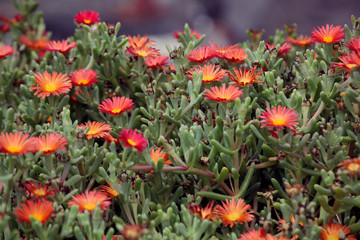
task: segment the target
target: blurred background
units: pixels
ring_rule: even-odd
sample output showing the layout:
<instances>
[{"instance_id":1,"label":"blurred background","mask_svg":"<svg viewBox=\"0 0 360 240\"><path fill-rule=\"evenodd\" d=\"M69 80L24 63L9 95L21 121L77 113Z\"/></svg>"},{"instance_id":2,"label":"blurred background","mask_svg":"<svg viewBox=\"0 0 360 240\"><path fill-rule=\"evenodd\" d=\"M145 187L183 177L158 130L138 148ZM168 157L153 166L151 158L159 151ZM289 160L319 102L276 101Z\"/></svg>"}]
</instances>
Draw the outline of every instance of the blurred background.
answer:
<instances>
[{"instance_id":1,"label":"blurred background","mask_svg":"<svg viewBox=\"0 0 360 240\"><path fill-rule=\"evenodd\" d=\"M282 29L285 24L291 25L296 22L299 34L310 35L314 27L328 24L341 25L346 24L351 25L350 18L351 14L360 17L360 0L348 0L344 1L334 0L303 0L299 1L283 0L164 0L40 0L39 10L43 11L47 29L53 33L52 39L63 39L71 35L74 31L73 17L78 11L89 10L99 11L101 20L113 24L120 21L122 25L120 33L129 35L146 34L155 41L170 43L176 42L173 38L173 32L177 30L183 30L185 23L189 23L190 27L207 36L206 41L214 41L219 44L233 44L248 39L246 29L265 30L264 39L274 34L276 29ZM0 0L0 14L11 18L16 12L10 0Z\"/></svg>"}]
</instances>

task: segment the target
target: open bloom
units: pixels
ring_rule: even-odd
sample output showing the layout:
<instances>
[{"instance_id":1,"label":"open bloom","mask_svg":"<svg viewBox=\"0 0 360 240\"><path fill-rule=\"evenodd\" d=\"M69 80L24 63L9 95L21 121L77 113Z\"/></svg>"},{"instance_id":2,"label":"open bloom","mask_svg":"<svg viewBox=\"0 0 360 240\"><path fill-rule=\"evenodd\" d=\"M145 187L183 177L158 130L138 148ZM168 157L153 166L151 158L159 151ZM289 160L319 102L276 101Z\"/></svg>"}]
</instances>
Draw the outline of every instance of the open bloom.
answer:
<instances>
[{"instance_id":1,"label":"open bloom","mask_svg":"<svg viewBox=\"0 0 360 240\"><path fill-rule=\"evenodd\" d=\"M79 70L72 71L70 75L70 79L73 85L80 86L85 86L90 85L99 81L95 80L100 76L97 76L97 72L91 69L85 70L87 69L79 69Z\"/></svg>"},{"instance_id":2,"label":"open bloom","mask_svg":"<svg viewBox=\"0 0 360 240\"><path fill-rule=\"evenodd\" d=\"M196 206L192 205L187 208L194 214L198 214L201 218L201 219L206 220L204 219L212 220L213 218L213 214L214 210L213 205L214 205L214 201L210 201L206 206L205 208L204 208L200 206Z\"/></svg>"},{"instance_id":3,"label":"open bloom","mask_svg":"<svg viewBox=\"0 0 360 240\"><path fill-rule=\"evenodd\" d=\"M143 65L147 65L150 68L160 67L166 65L168 60L168 57L166 56L149 56L151 57L147 57L146 60Z\"/></svg>"},{"instance_id":4,"label":"open bloom","mask_svg":"<svg viewBox=\"0 0 360 240\"><path fill-rule=\"evenodd\" d=\"M140 152L142 152L146 147L148 143L146 137L145 139L141 133L137 133L135 129L131 129L127 130L128 129L123 129L119 134L119 139L123 144L124 142L124 147L128 147L135 148Z\"/></svg>"},{"instance_id":5,"label":"open bloom","mask_svg":"<svg viewBox=\"0 0 360 240\"><path fill-rule=\"evenodd\" d=\"M254 230L254 229L245 233L241 234L240 238L237 240L265 240L267 235L265 230L264 229Z\"/></svg>"},{"instance_id":6,"label":"open bloom","mask_svg":"<svg viewBox=\"0 0 360 240\"><path fill-rule=\"evenodd\" d=\"M127 52L128 54L140 57L147 57L151 56L160 55L160 54L159 50L151 47L145 46L140 47L136 46L131 46L127 47Z\"/></svg>"},{"instance_id":7,"label":"open bloom","mask_svg":"<svg viewBox=\"0 0 360 240\"><path fill-rule=\"evenodd\" d=\"M226 52L235 50L239 49L237 45L236 44L234 45L229 46L225 45L224 46L215 44L215 42L211 43L209 41L210 47L214 49L216 54L215 57L222 58L224 57Z\"/></svg>"},{"instance_id":8,"label":"open bloom","mask_svg":"<svg viewBox=\"0 0 360 240\"><path fill-rule=\"evenodd\" d=\"M318 30L314 29L312 32L312 38L315 42L322 43L326 43L326 44L338 42L344 39L345 34L344 32L344 28L339 25L335 27L332 25L327 24L326 27L322 26L323 27L318 27Z\"/></svg>"},{"instance_id":9,"label":"open bloom","mask_svg":"<svg viewBox=\"0 0 360 240\"><path fill-rule=\"evenodd\" d=\"M90 211L95 209L98 203L100 205L101 210L106 210L111 203L109 200L108 196L99 191L95 190L91 191L87 191L84 193L79 194L72 197L72 199L68 202L68 206L70 207L74 205L78 205L79 207L79 212L82 212L86 210Z\"/></svg>"},{"instance_id":10,"label":"open bloom","mask_svg":"<svg viewBox=\"0 0 360 240\"><path fill-rule=\"evenodd\" d=\"M23 222L27 222L31 223L30 216L38 220L43 224L47 221L46 220L50 218L50 216L53 212L53 203L47 200L44 201L40 199L39 199L35 201L31 200L27 200L26 204L24 203L20 203L21 207L16 207L15 211L14 209L14 214L21 224Z\"/></svg>"},{"instance_id":11,"label":"open bloom","mask_svg":"<svg viewBox=\"0 0 360 240\"><path fill-rule=\"evenodd\" d=\"M91 25L99 21L99 13L95 11L86 10L82 12L78 12L74 17L75 22L80 24Z\"/></svg>"},{"instance_id":12,"label":"open bloom","mask_svg":"<svg viewBox=\"0 0 360 240\"><path fill-rule=\"evenodd\" d=\"M63 40L61 41L52 41L48 43L46 48L48 51L55 52L59 52L63 54L64 54L71 50L71 49L76 47L76 42L68 43L68 40Z\"/></svg>"},{"instance_id":13,"label":"open bloom","mask_svg":"<svg viewBox=\"0 0 360 240\"><path fill-rule=\"evenodd\" d=\"M67 140L62 134L48 133L44 136L34 137L34 151L43 151L43 154L49 154L54 152L58 150L66 150L65 146L67 145Z\"/></svg>"},{"instance_id":14,"label":"open bloom","mask_svg":"<svg viewBox=\"0 0 360 240\"><path fill-rule=\"evenodd\" d=\"M214 49L207 46L204 46L197 49L194 49L189 52L188 55L184 56L190 61L188 62L193 62L202 63L211 59L216 56L215 55L216 53Z\"/></svg>"},{"instance_id":15,"label":"open bloom","mask_svg":"<svg viewBox=\"0 0 360 240\"><path fill-rule=\"evenodd\" d=\"M140 48L145 47L149 47L151 45L155 45L155 42L148 39L146 35L142 36L139 35L135 36L128 36L129 42L129 47L136 47Z\"/></svg>"},{"instance_id":16,"label":"open bloom","mask_svg":"<svg viewBox=\"0 0 360 240\"><path fill-rule=\"evenodd\" d=\"M28 138L29 134L24 134L24 135L20 132L16 132L14 133L1 133L0 138L0 152L4 153L8 153L12 155L19 155L26 154L33 150L33 145L32 140Z\"/></svg>"},{"instance_id":17,"label":"open bloom","mask_svg":"<svg viewBox=\"0 0 360 240\"><path fill-rule=\"evenodd\" d=\"M240 223L249 222L255 217L252 215L253 211L250 211L246 212L252 207L248 204L245 204L244 200L240 198L239 200L231 199L230 201L226 199L226 201L222 202L222 206L219 205L215 208L214 213L214 217L220 218L221 219L223 224L226 226L230 225L230 227L233 227L236 222Z\"/></svg>"},{"instance_id":18,"label":"open bloom","mask_svg":"<svg viewBox=\"0 0 360 240\"><path fill-rule=\"evenodd\" d=\"M193 79L193 74L195 71L198 75L201 70L203 73L202 83L208 83L216 81L222 81L223 78L227 75L225 70L221 69L220 65L216 67L215 64L211 64L209 65L202 66L196 67L194 67L194 69L189 70L187 75L186 73L186 77L187 76L191 79Z\"/></svg>"},{"instance_id":19,"label":"open bloom","mask_svg":"<svg viewBox=\"0 0 360 240\"><path fill-rule=\"evenodd\" d=\"M107 99L103 100L101 104L97 107L101 110L99 111L102 112L108 113L112 115L118 115L124 111L132 109L134 106L132 99L127 98L123 96L121 97L114 97Z\"/></svg>"},{"instance_id":20,"label":"open bloom","mask_svg":"<svg viewBox=\"0 0 360 240\"><path fill-rule=\"evenodd\" d=\"M71 82L66 74L59 73L55 72L49 73L46 71L42 73L36 73L34 74L36 81L37 86L31 87L30 90L36 90L35 95L38 95L38 97L43 98L47 97L51 95L57 95L68 92L71 88L72 86Z\"/></svg>"},{"instance_id":21,"label":"open bloom","mask_svg":"<svg viewBox=\"0 0 360 240\"><path fill-rule=\"evenodd\" d=\"M120 144L119 139L115 138L112 136L110 135L112 134L109 134L105 135L103 140L106 141L110 142L108 143L115 142L115 144Z\"/></svg>"},{"instance_id":22,"label":"open bloom","mask_svg":"<svg viewBox=\"0 0 360 240\"><path fill-rule=\"evenodd\" d=\"M92 122L88 122L84 124L84 123L78 126L77 128L78 128L82 127L84 130L84 132L86 128L89 128L89 131L86 133L87 139L105 137L103 136L109 135L109 131L113 130L112 129L110 125L102 122L98 122L94 121Z\"/></svg>"},{"instance_id":23,"label":"open bloom","mask_svg":"<svg viewBox=\"0 0 360 240\"><path fill-rule=\"evenodd\" d=\"M356 239L355 235L348 235L351 231L352 230L345 225L343 227L341 224L335 223L326 223L326 227L322 227L322 232L320 236L321 239L324 240L338 240L342 239L340 234L341 232L347 237L344 239L349 240L356 240Z\"/></svg>"},{"instance_id":24,"label":"open bloom","mask_svg":"<svg viewBox=\"0 0 360 240\"><path fill-rule=\"evenodd\" d=\"M303 47L309 46L313 44L313 40L309 36L305 36L303 37L297 37L296 39L289 37L286 39L287 44L288 43L296 46Z\"/></svg>"},{"instance_id":25,"label":"open bloom","mask_svg":"<svg viewBox=\"0 0 360 240\"><path fill-rule=\"evenodd\" d=\"M172 164L170 160L167 160L168 156L168 154L167 154L161 150L161 148L156 149L158 150L151 149L150 154L151 159L157 164L157 163L160 158L164 159L164 163L165 165Z\"/></svg>"},{"instance_id":26,"label":"open bloom","mask_svg":"<svg viewBox=\"0 0 360 240\"><path fill-rule=\"evenodd\" d=\"M279 51L278 50L277 55L286 54L290 51L291 47L288 43L284 43L284 44L280 46ZM265 43L265 45L269 51L275 51L276 49L276 45L274 45L269 43Z\"/></svg>"},{"instance_id":27,"label":"open bloom","mask_svg":"<svg viewBox=\"0 0 360 240\"><path fill-rule=\"evenodd\" d=\"M32 196L34 196L38 198L46 198L46 196L54 196L55 194L56 189L49 189L50 184L46 184L43 186L42 187L40 182L36 184L34 181L28 181L24 183L23 184L23 185L28 193Z\"/></svg>"},{"instance_id":28,"label":"open bloom","mask_svg":"<svg viewBox=\"0 0 360 240\"><path fill-rule=\"evenodd\" d=\"M45 50L47 45L50 41L48 39L41 37L32 41L25 35L21 35L20 38L20 42L25 45L32 50L38 51Z\"/></svg>"},{"instance_id":29,"label":"open bloom","mask_svg":"<svg viewBox=\"0 0 360 240\"><path fill-rule=\"evenodd\" d=\"M353 68L358 67L360 66L360 60L359 55L358 57L356 53L348 53L348 54L338 58L342 62L334 62L331 67L331 68L336 69L339 71L344 70L349 72L350 73Z\"/></svg>"},{"instance_id":30,"label":"open bloom","mask_svg":"<svg viewBox=\"0 0 360 240\"><path fill-rule=\"evenodd\" d=\"M234 50L230 50L225 52L222 56L222 58L229 61L233 63L237 63L239 64L244 62L245 58L248 58L247 54L246 54L244 49L236 49Z\"/></svg>"},{"instance_id":31,"label":"open bloom","mask_svg":"<svg viewBox=\"0 0 360 240\"><path fill-rule=\"evenodd\" d=\"M351 50L358 52L360 52L360 35L359 38L352 37L350 40L351 41L347 43L346 46Z\"/></svg>"},{"instance_id":32,"label":"open bloom","mask_svg":"<svg viewBox=\"0 0 360 240\"><path fill-rule=\"evenodd\" d=\"M228 102L233 101L237 98L241 97L242 95L242 89L241 91L238 87L231 85L227 88L226 89L225 83L220 87L212 87L210 91L210 89L205 89L205 93L203 94L205 97L205 99L213 100L219 102Z\"/></svg>"},{"instance_id":33,"label":"open bloom","mask_svg":"<svg viewBox=\"0 0 360 240\"><path fill-rule=\"evenodd\" d=\"M261 72L259 72L255 74L256 68L251 69L253 70L249 70L243 69L244 70L238 69L233 69L234 73L230 72L228 73L231 80L237 83L237 85L242 86L246 86L250 85L254 83L264 83L262 82L257 80L257 77L263 73Z\"/></svg>"},{"instance_id":34,"label":"open bloom","mask_svg":"<svg viewBox=\"0 0 360 240\"><path fill-rule=\"evenodd\" d=\"M112 198L114 197L118 197L119 195L112 185L109 182L105 181L107 182L109 186L103 185L98 186L102 189L99 190ZM120 180L118 183L120 184Z\"/></svg>"},{"instance_id":35,"label":"open bloom","mask_svg":"<svg viewBox=\"0 0 360 240\"><path fill-rule=\"evenodd\" d=\"M284 107L280 106L276 107L278 108L274 107L270 110L269 108L266 108L266 112L262 112L262 115L258 116L263 119L265 119L260 121L260 123L263 123L262 128L265 127L271 128L276 127L278 131L281 128L288 127L292 130L295 130L294 126L298 125L297 119L298 115L294 110Z\"/></svg>"},{"instance_id":36,"label":"open bloom","mask_svg":"<svg viewBox=\"0 0 360 240\"><path fill-rule=\"evenodd\" d=\"M354 158L346 160L339 164L340 168L347 171L350 175L360 175L360 158Z\"/></svg>"},{"instance_id":37,"label":"open bloom","mask_svg":"<svg viewBox=\"0 0 360 240\"><path fill-rule=\"evenodd\" d=\"M11 47L13 46L7 45L0 45L0 60L1 60L7 56L13 54L15 52L13 48Z\"/></svg>"}]
</instances>

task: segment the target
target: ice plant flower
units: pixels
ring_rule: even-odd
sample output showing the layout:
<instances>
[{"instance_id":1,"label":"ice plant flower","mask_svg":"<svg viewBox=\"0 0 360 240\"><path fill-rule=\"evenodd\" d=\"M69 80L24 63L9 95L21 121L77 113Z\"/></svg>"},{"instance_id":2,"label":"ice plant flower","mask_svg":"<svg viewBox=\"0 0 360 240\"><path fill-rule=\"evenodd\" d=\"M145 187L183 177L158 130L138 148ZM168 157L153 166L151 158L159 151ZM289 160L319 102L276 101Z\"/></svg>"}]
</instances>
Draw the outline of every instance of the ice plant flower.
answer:
<instances>
[{"instance_id":1,"label":"ice plant flower","mask_svg":"<svg viewBox=\"0 0 360 240\"><path fill-rule=\"evenodd\" d=\"M341 238L341 231L346 238L344 239L349 240L356 240L356 239L355 235L348 235L351 231L352 230L345 225L343 227L341 224L335 223L326 223L326 227L320 227L322 228L322 232L320 236L321 239L324 240L339 240L344 238Z\"/></svg>"},{"instance_id":2,"label":"ice plant flower","mask_svg":"<svg viewBox=\"0 0 360 240\"><path fill-rule=\"evenodd\" d=\"M107 135L109 135L109 131L113 130L112 129L110 125L102 122L92 121L94 122L88 122L84 124L84 123L78 126L77 128L83 127L84 132L86 128L89 128L89 130L86 134L87 139L104 137Z\"/></svg>"},{"instance_id":3,"label":"ice plant flower","mask_svg":"<svg viewBox=\"0 0 360 240\"><path fill-rule=\"evenodd\" d=\"M95 80L99 77L97 74L97 72L91 69L85 70L87 69L78 69L80 70L76 70L70 73L70 79L73 85L78 86L87 86L97 82L99 81Z\"/></svg>"},{"instance_id":4,"label":"ice plant flower","mask_svg":"<svg viewBox=\"0 0 360 240\"><path fill-rule=\"evenodd\" d=\"M332 25L327 24L325 28L324 26L320 27L318 25L318 30L314 29L312 32L312 38L314 42L323 43L328 44L338 42L344 39L345 35L344 28L339 25L335 27Z\"/></svg>"},{"instance_id":5,"label":"ice plant flower","mask_svg":"<svg viewBox=\"0 0 360 240\"><path fill-rule=\"evenodd\" d=\"M346 160L339 164L339 165L342 170L346 170L350 175L360 175L360 158L354 158Z\"/></svg>"},{"instance_id":6,"label":"ice plant flower","mask_svg":"<svg viewBox=\"0 0 360 240\"><path fill-rule=\"evenodd\" d=\"M47 46L47 44L51 41L45 38L41 37L32 41L25 35L21 35L20 38L20 42L25 45L32 50L38 51L45 50Z\"/></svg>"},{"instance_id":7,"label":"ice plant flower","mask_svg":"<svg viewBox=\"0 0 360 240\"><path fill-rule=\"evenodd\" d=\"M210 201L206 206L207 207L203 208L200 206L196 206L192 205L187 208L194 214L198 214L201 218L201 219L206 220L204 219L212 220L213 218L213 214L214 210L213 205L214 205L214 201Z\"/></svg>"},{"instance_id":8,"label":"ice plant flower","mask_svg":"<svg viewBox=\"0 0 360 240\"><path fill-rule=\"evenodd\" d=\"M158 150L151 149L150 154L151 159L157 164L157 163L160 158L164 159L164 165L168 165L173 163L169 160L167 160L168 156L168 154L167 154L161 150L161 148L156 149Z\"/></svg>"},{"instance_id":9,"label":"ice plant flower","mask_svg":"<svg viewBox=\"0 0 360 240\"><path fill-rule=\"evenodd\" d=\"M11 47L13 46L7 45L1 45L0 43L0 60L4 59L5 57L14 53L15 52L13 48Z\"/></svg>"},{"instance_id":10,"label":"ice plant flower","mask_svg":"<svg viewBox=\"0 0 360 240\"><path fill-rule=\"evenodd\" d=\"M135 36L128 36L129 42L129 47L136 47L140 48L145 47L149 47L151 45L155 45L155 42L148 39L147 40L147 35L142 36L142 37L139 35Z\"/></svg>"},{"instance_id":11,"label":"ice plant flower","mask_svg":"<svg viewBox=\"0 0 360 240\"><path fill-rule=\"evenodd\" d=\"M211 100L219 102L226 102L235 101L235 99L241 97L242 95L242 89L241 91L238 87L231 85L227 88L226 89L225 83L220 87L212 87L211 90L207 89L205 89L204 96L205 99Z\"/></svg>"},{"instance_id":12,"label":"ice plant flower","mask_svg":"<svg viewBox=\"0 0 360 240\"><path fill-rule=\"evenodd\" d=\"M47 200L44 201L40 199L39 199L35 201L31 200L27 200L26 204L24 203L20 203L21 207L16 207L15 211L14 209L14 214L21 224L23 222L27 222L31 223L30 216L31 216L39 221L43 224L45 224L46 220L48 220L53 212L53 203Z\"/></svg>"},{"instance_id":13,"label":"ice plant flower","mask_svg":"<svg viewBox=\"0 0 360 240\"><path fill-rule=\"evenodd\" d=\"M55 52L59 52L63 54L64 54L71 50L71 49L76 47L76 42L68 43L68 40L63 40L61 41L52 41L47 44L46 48L48 51Z\"/></svg>"},{"instance_id":14,"label":"ice plant flower","mask_svg":"<svg viewBox=\"0 0 360 240\"><path fill-rule=\"evenodd\" d=\"M133 225L128 224L126 225L125 225L121 232L121 235L124 240L136 240L140 238L144 233L144 229L141 225L137 224L131 224Z\"/></svg>"},{"instance_id":15,"label":"ice plant flower","mask_svg":"<svg viewBox=\"0 0 360 240\"><path fill-rule=\"evenodd\" d=\"M140 57L146 57L144 58L151 56L155 56L155 55L159 56L160 54L159 50L151 47L144 46L140 47L136 46L130 46L128 47L127 48L127 52L128 54Z\"/></svg>"},{"instance_id":16,"label":"ice plant flower","mask_svg":"<svg viewBox=\"0 0 360 240\"><path fill-rule=\"evenodd\" d=\"M0 152L4 153L8 153L12 155L19 155L26 154L32 151L33 149L33 143L31 138L28 138L29 134L24 134L20 132L16 132L14 133L1 133L0 138Z\"/></svg>"},{"instance_id":17,"label":"ice plant flower","mask_svg":"<svg viewBox=\"0 0 360 240\"><path fill-rule=\"evenodd\" d=\"M115 144L120 144L119 139L112 137L111 134L106 135L104 137L104 141L107 141L111 143L111 142L115 142Z\"/></svg>"},{"instance_id":18,"label":"ice plant flower","mask_svg":"<svg viewBox=\"0 0 360 240\"><path fill-rule=\"evenodd\" d=\"M100 20L99 15L99 13L95 11L85 10L83 12L79 11L74 17L75 22L79 24L91 25L99 21Z\"/></svg>"},{"instance_id":19,"label":"ice plant flower","mask_svg":"<svg viewBox=\"0 0 360 240\"><path fill-rule=\"evenodd\" d=\"M101 113L102 112L103 112L111 114L116 116L123 112L134 108L134 105L132 99L127 98L123 96L121 97L114 97L107 99L103 100L101 104L100 103L98 107Z\"/></svg>"},{"instance_id":20,"label":"ice plant flower","mask_svg":"<svg viewBox=\"0 0 360 240\"><path fill-rule=\"evenodd\" d=\"M201 70L203 73L202 83L208 83L216 81L222 81L223 78L226 77L227 74L225 70L221 69L220 65L216 67L215 64L211 64L209 65L202 66L196 67L193 68L195 69L190 69L186 75L187 76L192 80L193 78L193 74L195 71L198 75Z\"/></svg>"},{"instance_id":21,"label":"ice plant flower","mask_svg":"<svg viewBox=\"0 0 360 240\"><path fill-rule=\"evenodd\" d=\"M254 229L250 231L243 234L241 234L240 238L237 240L265 240L267 235L265 230L264 229L254 230Z\"/></svg>"},{"instance_id":22,"label":"ice plant flower","mask_svg":"<svg viewBox=\"0 0 360 240\"><path fill-rule=\"evenodd\" d=\"M70 207L74 205L78 205L79 207L79 212L82 212L86 210L90 211L95 209L98 204L99 204L102 210L106 210L111 203L109 200L108 196L99 191L95 190L91 191L85 191L85 193L83 193L73 196L71 200L68 202L68 206Z\"/></svg>"},{"instance_id":23,"label":"ice plant flower","mask_svg":"<svg viewBox=\"0 0 360 240\"><path fill-rule=\"evenodd\" d=\"M280 46L279 51L278 50L277 55L285 54L289 52L291 48L291 47L288 43L284 43L284 44ZM265 45L269 51L275 51L276 49L276 45L274 45L269 43L265 43Z\"/></svg>"},{"instance_id":24,"label":"ice plant flower","mask_svg":"<svg viewBox=\"0 0 360 240\"><path fill-rule=\"evenodd\" d=\"M351 50L358 52L360 52L360 35L359 38L352 37L350 40L351 41L347 43L346 46Z\"/></svg>"},{"instance_id":25,"label":"ice plant flower","mask_svg":"<svg viewBox=\"0 0 360 240\"><path fill-rule=\"evenodd\" d=\"M58 95L60 94L69 92L72 86L71 82L66 74L59 73L55 72L49 73L46 71L42 73L36 73L34 74L37 86L31 87L30 86L30 90L37 90L34 94L43 99L51 95Z\"/></svg>"},{"instance_id":26,"label":"ice plant flower","mask_svg":"<svg viewBox=\"0 0 360 240\"><path fill-rule=\"evenodd\" d=\"M191 38L195 36L196 39L200 39L201 35L200 33L195 30L191 30L193 29L189 30L191 31ZM175 37L173 38L180 39L180 35L178 34L182 33L180 34L185 34L185 31L175 31L173 35Z\"/></svg>"},{"instance_id":27,"label":"ice plant flower","mask_svg":"<svg viewBox=\"0 0 360 240\"><path fill-rule=\"evenodd\" d=\"M222 206L218 205L217 206L214 211L214 217L219 218L221 219L222 223L226 226L230 225L231 229L237 221L239 223L250 222L254 217L252 213L254 212L252 211L248 211L251 207L250 205L245 203L243 199L237 199L239 200L231 199L230 202L227 198L225 202L222 202Z\"/></svg>"},{"instance_id":28,"label":"ice plant flower","mask_svg":"<svg viewBox=\"0 0 360 240\"><path fill-rule=\"evenodd\" d=\"M150 68L160 67L166 65L168 60L168 57L166 56L149 56L151 57L147 57L146 60L143 65L147 65Z\"/></svg>"},{"instance_id":29,"label":"ice plant flower","mask_svg":"<svg viewBox=\"0 0 360 240\"><path fill-rule=\"evenodd\" d=\"M120 142L124 143L124 147L128 147L135 148L139 151L137 152L142 152L146 147L148 143L146 137L145 139L141 133L137 133L135 129L131 129L127 130L128 129L123 129L119 134L119 138Z\"/></svg>"},{"instance_id":30,"label":"ice plant flower","mask_svg":"<svg viewBox=\"0 0 360 240\"><path fill-rule=\"evenodd\" d=\"M238 49L234 50L227 51L223 54L222 58L229 61L233 63L235 63L239 64L244 62L245 58L248 58L247 54L246 54L244 49Z\"/></svg>"},{"instance_id":31,"label":"ice plant flower","mask_svg":"<svg viewBox=\"0 0 360 240\"><path fill-rule=\"evenodd\" d=\"M214 49L216 54L215 57L222 58L224 58L225 53L229 51L231 51L239 49L239 48L236 44L234 45L229 46L225 45L224 46L215 44L215 42L211 43L212 42L209 42L210 46Z\"/></svg>"},{"instance_id":32,"label":"ice plant flower","mask_svg":"<svg viewBox=\"0 0 360 240\"><path fill-rule=\"evenodd\" d=\"M44 136L34 137L34 151L43 151L43 154L50 154L58 150L66 150L67 140L62 134L48 133Z\"/></svg>"},{"instance_id":33,"label":"ice plant flower","mask_svg":"<svg viewBox=\"0 0 360 240\"><path fill-rule=\"evenodd\" d=\"M107 182L109 186L103 185L98 186L102 189L99 190L112 198L120 196L119 195L112 185L108 182L106 181ZM120 184L120 180L118 183Z\"/></svg>"},{"instance_id":34,"label":"ice plant flower","mask_svg":"<svg viewBox=\"0 0 360 240\"><path fill-rule=\"evenodd\" d=\"M190 61L188 62L193 62L202 63L211 59L216 56L215 55L216 53L214 49L207 46L204 46L197 49L194 49L189 52L188 55L184 56Z\"/></svg>"},{"instance_id":35,"label":"ice plant flower","mask_svg":"<svg viewBox=\"0 0 360 240\"><path fill-rule=\"evenodd\" d=\"M241 68L239 69L233 69L233 73L229 71L228 74L230 78L230 80L234 81L237 85L242 86L246 86L250 85L254 83L264 83L262 82L257 80L257 77L261 75L262 73L263 72L259 72L255 74L256 68L254 68L251 70L247 70L245 69L241 70Z\"/></svg>"},{"instance_id":36,"label":"ice plant flower","mask_svg":"<svg viewBox=\"0 0 360 240\"><path fill-rule=\"evenodd\" d=\"M295 39L290 37L289 36L286 40L287 43L297 46L301 47L305 47L309 46L313 44L313 42L312 38L308 36L303 36L305 37L298 37Z\"/></svg>"},{"instance_id":37,"label":"ice plant flower","mask_svg":"<svg viewBox=\"0 0 360 240\"><path fill-rule=\"evenodd\" d=\"M274 107L270 110L269 108L266 108L266 112L262 112L262 114L258 117L264 120L259 121L261 122L259 123L263 123L262 128L264 127L268 127L270 129L273 127L277 128L278 131L281 128L288 127L292 130L295 131L294 126L298 125L297 119L298 115L294 110L285 107L279 106L278 107Z\"/></svg>"},{"instance_id":38,"label":"ice plant flower","mask_svg":"<svg viewBox=\"0 0 360 240\"><path fill-rule=\"evenodd\" d=\"M28 193L29 194L38 198L44 198L44 199L48 196L54 196L55 194L56 189L49 189L50 184L46 184L43 186L42 187L40 182L36 184L34 181L28 181L24 183L23 184L23 185Z\"/></svg>"}]
</instances>

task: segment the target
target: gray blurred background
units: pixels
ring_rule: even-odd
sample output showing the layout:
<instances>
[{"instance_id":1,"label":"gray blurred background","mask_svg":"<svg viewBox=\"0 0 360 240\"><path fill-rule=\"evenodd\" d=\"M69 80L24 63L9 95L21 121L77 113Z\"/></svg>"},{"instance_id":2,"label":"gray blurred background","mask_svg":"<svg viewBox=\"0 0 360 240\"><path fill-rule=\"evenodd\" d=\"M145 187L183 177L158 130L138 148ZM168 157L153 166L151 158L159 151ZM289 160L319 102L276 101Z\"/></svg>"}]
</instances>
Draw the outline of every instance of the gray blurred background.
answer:
<instances>
[{"instance_id":1,"label":"gray blurred background","mask_svg":"<svg viewBox=\"0 0 360 240\"><path fill-rule=\"evenodd\" d=\"M314 27L327 24L341 25L346 24L351 25L350 14L360 17L360 0L348 0L344 1L336 0L305 0L299 1L281 0L161 0L40 0L40 9L44 14L47 29L53 32L52 39L62 39L71 35L74 31L73 16L79 11L88 9L98 11L102 21L114 24L119 21L123 24L119 33L132 35L139 34L148 34L152 39L171 43L174 30L183 30L184 23L189 23L191 28L207 35L207 41L215 41L220 44L231 44L249 39L246 34L246 29L265 30L264 39L275 33L275 28L283 29L283 25L297 23L299 34L310 35ZM0 0L0 14L11 17L17 12L9 0Z\"/></svg>"}]
</instances>

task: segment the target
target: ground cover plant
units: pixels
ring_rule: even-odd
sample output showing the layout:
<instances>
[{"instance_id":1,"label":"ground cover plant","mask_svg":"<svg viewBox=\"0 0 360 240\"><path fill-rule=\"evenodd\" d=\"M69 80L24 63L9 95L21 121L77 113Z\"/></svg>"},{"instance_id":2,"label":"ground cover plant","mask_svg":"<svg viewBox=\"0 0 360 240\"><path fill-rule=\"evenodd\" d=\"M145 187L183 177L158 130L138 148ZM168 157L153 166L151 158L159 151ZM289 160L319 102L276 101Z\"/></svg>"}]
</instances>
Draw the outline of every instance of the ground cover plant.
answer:
<instances>
[{"instance_id":1,"label":"ground cover plant","mask_svg":"<svg viewBox=\"0 0 360 240\"><path fill-rule=\"evenodd\" d=\"M249 240L254 239L297 239L354 240L359 238L360 177L360 104L360 19L351 16L352 26L316 26L310 36L298 35L295 26L285 26L285 31L278 30L273 37L262 41L263 31L248 30L249 40L229 46L206 41L205 36L185 26L185 30L174 33L181 47L168 46L168 56L161 56L155 42L145 36L126 36L121 34L120 23L113 25L102 21L97 11L83 10L74 16L74 35L56 42L46 28L41 14L35 10L39 3L29 0L13 0L19 14L11 18L1 17L0 74L0 230L2 239L213 239Z\"/></svg>"}]
</instances>

